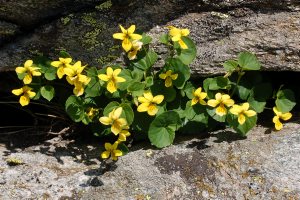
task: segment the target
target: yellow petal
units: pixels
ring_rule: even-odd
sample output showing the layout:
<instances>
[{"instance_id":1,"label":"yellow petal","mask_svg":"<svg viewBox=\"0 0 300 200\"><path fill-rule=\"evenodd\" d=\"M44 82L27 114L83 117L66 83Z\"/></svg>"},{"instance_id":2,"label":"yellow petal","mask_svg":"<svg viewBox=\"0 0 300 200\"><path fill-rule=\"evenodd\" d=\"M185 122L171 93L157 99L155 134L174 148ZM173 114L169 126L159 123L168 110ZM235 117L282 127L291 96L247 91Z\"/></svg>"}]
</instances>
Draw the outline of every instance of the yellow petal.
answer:
<instances>
[{"instance_id":1,"label":"yellow petal","mask_svg":"<svg viewBox=\"0 0 300 200\"><path fill-rule=\"evenodd\" d=\"M59 67L57 71L57 75L60 80L65 74L64 68L63 67Z\"/></svg>"},{"instance_id":2,"label":"yellow petal","mask_svg":"<svg viewBox=\"0 0 300 200\"><path fill-rule=\"evenodd\" d=\"M33 61L31 60L27 60L24 65L25 69L27 67L31 67L33 63Z\"/></svg>"},{"instance_id":3,"label":"yellow petal","mask_svg":"<svg viewBox=\"0 0 300 200\"><path fill-rule=\"evenodd\" d=\"M126 135L121 133L122 132L122 130L119 134L118 140L122 142L126 141Z\"/></svg>"},{"instance_id":4,"label":"yellow petal","mask_svg":"<svg viewBox=\"0 0 300 200\"><path fill-rule=\"evenodd\" d=\"M159 104L164 100L164 96L162 95L158 95L154 97L152 101L154 103Z\"/></svg>"},{"instance_id":5,"label":"yellow petal","mask_svg":"<svg viewBox=\"0 0 300 200\"><path fill-rule=\"evenodd\" d=\"M178 42L181 48L184 49L188 49L188 47L181 38L179 41L178 39Z\"/></svg>"},{"instance_id":6,"label":"yellow petal","mask_svg":"<svg viewBox=\"0 0 300 200\"><path fill-rule=\"evenodd\" d=\"M124 39L126 35L122 33L117 33L113 34L113 36L114 39L124 40Z\"/></svg>"},{"instance_id":7,"label":"yellow petal","mask_svg":"<svg viewBox=\"0 0 300 200\"><path fill-rule=\"evenodd\" d=\"M244 111L244 113L245 113L247 117L251 117L256 115L256 112L253 110L247 110L249 111Z\"/></svg>"},{"instance_id":8,"label":"yellow petal","mask_svg":"<svg viewBox=\"0 0 300 200\"><path fill-rule=\"evenodd\" d=\"M147 111L150 104L151 103L143 103L141 104L137 107L137 111L140 112L146 112Z\"/></svg>"},{"instance_id":9,"label":"yellow petal","mask_svg":"<svg viewBox=\"0 0 300 200\"><path fill-rule=\"evenodd\" d=\"M130 34L130 38L134 40L138 40L142 39L142 36L138 34Z\"/></svg>"},{"instance_id":10,"label":"yellow petal","mask_svg":"<svg viewBox=\"0 0 300 200\"><path fill-rule=\"evenodd\" d=\"M134 26L136 25L132 25L127 29L127 33L130 34L130 35L134 33L136 27Z\"/></svg>"},{"instance_id":11,"label":"yellow petal","mask_svg":"<svg viewBox=\"0 0 300 200\"><path fill-rule=\"evenodd\" d=\"M77 96L81 96L84 92L84 89L82 85L78 85L80 86L75 86L73 90L73 94Z\"/></svg>"},{"instance_id":12,"label":"yellow petal","mask_svg":"<svg viewBox=\"0 0 300 200\"><path fill-rule=\"evenodd\" d=\"M121 77L116 76L115 78L114 76L114 78L117 84L118 83L125 82L127 80Z\"/></svg>"},{"instance_id":13,"label":"yellow petal","mask_svg":"<svg viewBox=\"0 0 300 200\"><path fill-rule=\"evenodd\" d=\"M123 155L122 151L118 150L114 150L114 152L113 150L114 156L118 157Z\"/></svg>"},{"instance_id":14,"label":"yellow petal","mask_svg":"<svg viewBox=\"0 0 300 200\"><path fill-rule=\"evenodd\" d=\"M201 92L199 96L200 99L205 99L207 97L207 93L203 92Z\"/></svg>"},{"instance_id":15,"label":"yellow petal","mask_svg":"<svg viewBox=\"0 0 300 200\"><path fill-rule=\"evenodd\" d=\"M137 53L137 51L135 50L131 51L129 51L128 56L129 60L133 60L136 59L137 55L136 57Z\"/></svg>"},{"instance_id":16,"label":"yellow petal","mask_svg":"<svg viewBox=\"0 0 300 200\"><path fill-rule=\"evenodd\" d=\"M198 96L199 97L201 93L202 89L200 86L199 88L197 88L194 92L194 96Z\"/></svg>"},{"instance_id":17,"label":"yellow petal","mask_svg":"<svg viewBox=\"0 0 300 200\"><path fill-rule=\"evenodd\" d=\"M68 64L72 62L72 58L59 58L59 61L64 64Z\"/></svg>"},{"instance_id":18,"label":"yellow petal","mask_svg":"<svg viewBox=\"0 0 300 200\"><path fill-rule=\"evenodd\" d=\"M227 111L227 110L223 105L222 107L221 105L217 107L216 110L216 114L220 116L222 116L226 115Z\"/></svg>"},{"instance_id":19,"label":"yellow petal","mask_svg":"<svg viewBox=\"0 0 300 200\"><path fill-rule=\"evenodd\" d=\"M277 130L281 130L283 126L283 125L280 121L278 116L274 116L273 119L274 124L275 122L275 129Z\"/></svg>"},{"instance_id":20,"label":"yellow petal","mask_svg":"<svg viewBox=\"0 0 300 200\"><path fill-rule=\"evenodd\" d=\"M172 85L172 81L171 77L167 77L165 80L165 87L171 87Z\"/></svg>"},{"instance_id":21,"label":"yellow petal","mask_svg":"<svg viewBox=\"0 0 300 200\"><path fill-rule=\"evenodd\" d=\"M147 100L152 101L153 100L153 96L151 92L149 91L145 91L143 95L144 95L144 96Z\"/></svg>"},{"instance_id":22,"label":"yellow petal","mask_svg":"<svg viewBox=\"0 0 300 200\"><path fill-rule=\"evenodd\" d=\"M222 98L222 94L221 93L217 93L216 95L215 93L215 99L220 101Z\"/></svg>"},{"instance_id":23,"label":"yellow petal","mask_svg":"<svg viewBox=\"0 0 300 200\"><path fill-rule=\"evenodd\" d=\"M239 124L243 125L245 123L246 119L244 115L243 114L239 114L238 119Z\"/></svg>"},{"instance_id":24,"label":"yellow petal","mask_svg":"<svg viewBox=\"0 0 300 200\"><path fill-rule=\"evenodd\" d=\"M180 29L177 28L173 26L169 26L168 28L170 28L169 35L174 36L181 35L181 33Z\"/></svg>"},{"instance_id":25,"label":"yellow petal","mask_svg":"<svg viewBox=\"0 0 300 200\"><path fill-rule=\"evenodd\" d=\"M20 73L24 73L28 70L26 68L22 67L17 67L15 71L17 72L15 73L22 74Z\"/></svg>"},{"instance_id":26,"label":"yellow petal","mask_svg":"<svg viewBox=\"0 0 300 200\"><path fill-rule=\"evenodd\" d=\"M166 79L167 75L163 73L161 74L159 74L159 78L164 79Z\"/></svg>"},{"instance_id":27,"label":"yellow petal","mask_svg":"<svg viewBox=\"0 0 300 200\"><path fill-rule=\"evenodd\" d=\"M202 99L200 99L199 103L202 105L206 105L207 103Z\"/></svg>"},{"instance_id":28,"label":"yellow petal","mask_svg":"<svg viewBox=\"0 0 300 200\"><path fill-rule=\"evenodd\" d=\"M104 146L107 151L111 151L113 149L113 145L112 145L109 143L105 143Z\"/></svg>"},{"instance_id":29,"label":"yellow petal","mask_svg":"<svg viewBox=\"0 0 300 200\"><path fill-rule=\"evenodd\" d=\"M234 105L234 100L230 99L225 99L227 100L223 100L223 102L226 106L230 107ZM229 95L228 94L228 96L229 96Z\"/></svg>"},{"instance_id":30,"label":"yellow petal","mask_svg":"<svg viewBox=\"0 0 300 200\"><path fill-rule=\"evenodd\" d=\"M211 106L212 107L216 107L220 102L218 100L212 99L210 100L208 100L207 105Z\"/></svg>"},{"instance_id":31,"label":"yellow petal","mask_svg":"<svg viewBox=\"0 0 300 200\"><path fill-rule=\"evenodd\" d=\"M23 88L19 88L21 89L16 89L12 90L12 93L17 96L21 95L22 93L23 95Z\"/></svg>"},{"instance_id":32,"label":"yellow petal","mask_svg":"<svg viewBox=\"0 0 300 200\"><path fill-rule=\"evenodd\" d=\"M277 107L273 107L273 110L276 115L280 115L282 113L278 111L280 110L277 109Z\"/></svg>"},{"instance_id":33,"label":"yellow petal","mask_svg":"<svg viewBox=\"0 0 300 200\"><path fill-rule=\"evenodd\" d=\"M248 104L250 103L244 103L242 104L242 108L245 112L246 111L248 110L250 105Z\"/></svg>"},{"instance_id":34,"label":"yellow petal","mask_svg":"<svg viewBox=\"0 0 300 200\"><path fill-rule=\"evenodd\" d=\"M66 78L67 82L71 85L74 85L74 81L68 76Z\"/></svg>"},{"instance_id":35,"label":"yellow petal","mask_svg":"<svg viewBox=\"0 0 300 200\"><path fill-rule=\"evenodd\" d=\"M115 69L113 72L113 76L115 77L119 75L121 71L121 69Z\"/></svg>"},{"instance_id":36,"label":"yellow petal","mask_svg":"<svg viewBox=\"0 0 300 200\"><path fill-rule=\"evenodd\" d=\"M188 36L190 32L188 29L182 29L181 31L181 35L184 36Z\"/></svg>"},{"instance_id":37,"label":"yellow petal","mask_svg":"<svg viewBox=\"0 0 300 200\"><path fill-rule=\"evenodd\" d=\"M109 78L113 76L114 71L111 67L107 67L106 71L107 75Z\"/></svg>"},{"instance_id":38,"label":"yellow petal","mask_svg":"<svg viewBox=\"0 0 300 200\"><path fill-rule=\"evenodd\" d=\"M111 129L112 133L116 135L120 133L122 129L122 128L119 123L115 122L114 121L111 127Z\"/></svg>"},{"instance_id":39,"label":"yellow petal","mask_svg":"<svg viewBox=\"0 0 300 200\"><path fill-rule=\"evenodd\" d=\"M32 71L32 75L35 76L41 76L41 72L37 71Z\"/></svg>"},{"instance_id":40,"label":"yellow petal","mask_svg":"<svg viewBox=\"0 0 300 200\"><path fill-rule=\"evenodd\" d=\"M150 104L152 105L149 105L147 113L151 116L154 116L158 111L158 109L156 105L154 104Z\"/></svg>"},{"instance_id":41,"label":"yellow petal","mask_svg":"<svg viewBox=\"0 0 300 200\"><path fill-rule=\"evenodd\" d=\"M32 81L32 76L29 74L27 74L24 78L23 80L24 84L30 84Z\"/></svg>"},{"instance_id":42,"label":"yellow petal","mask_svg":"<svg viewBox=\"0 0 300 200\"><path fill-rule=\"evenodd\" d=\"M239 115L240 114L242 110L241 111L241 106L237 105L233 105L233 107L229 110L232 114L237 115Z\"/></svg>"},{"instance_id":43,"label":"yellow petal","mask_svg":"<svg viewBox=\"0 0 300 200\"><path fill-rule=\"evenodd\" d=\"M286 113L282 114L280 118L283 120L285 120L285 121L290 119L292 116L292 114L288 112L289 113Z\"/></svg>"},{"instance_id":44,"label":"yellow petal","mask_svg":"<svg viewBox=\"0 0 300 200\"><path fill-rule=\"evenodd\" d=\"M121 116L123 109L122 107L118 107L116 110L112 111L112 119L115 120L119 118Z\"/></svg>"},{"instance_id":45,"label":"yellow petal","mask_svg":"<svg viewBox=\"0 0 300 200\"><path fill-rule=\"evenodd\" d=\"M144 97L138 97L138 101L141 103L149 103L149 100Z\"/></svg>"},{"instance_id":46,"label":"yellow petal","mask_svg":"<svg viewBox=\"0 0 300 200\"><path fill-rule=\"evenodd\" d=\"M123 34L127 34L127 30L121 25L119 25L120 28Z\"/></svg>"},{"instance_id":47,"label":"yellow petal","mask_svg":"<svg viewBox=\"0 0 300 200\"><path fill-rule=\"evenodd\" d=\"M109 81L109 79L110 77L105 74L102 74L98 75L98 78L103 81Z\"/></svg>"},{"instance_id":48,"label":"yellow petal","mask_svg":"<svg viewBox=\"0 0 300 200\"><path fill-rule=\"evenodd\" d=\"M106 125L110 125L112 123L112 119L108 117L104 116L105 117L100 117L99 121L103 124Z\"/></svg>"},{"instance_id":49,"label":"yellow petal","mask_svg":"<svg viewBox=\"0 0 300 200\"><path fill-rule=\"evenodd\" d=\"M75 72L72 68L68 67L69 68L64 68L64 72L67 76L72 77L75 75Z\"/></svg>"},{"instance_id":50,"label":"yellow petal","mask_svg":"<svg viewBox=\"0 0 300 200\"><path fill-rule=\"evenodd\" d=\"M28 96L24 95L20 97L19 103L23 106L25 106L29 104L30 100L30 98Z\"/></svg>"},{"instance_id":51,"label":"yellow petal","mask_svg":"<svg viewBox=\"0 0 300 200\"><path fill-rule=\"evenodd\" d=\"M102 151L101 157L102 159L106 159L109 158L110 154L110 151L104 151L103 153Z\"/></svg>"},{"instance_id":52,"label":"yellow petal","mask_svg":"<svg viewBox=\"0 0 300 200\"><path fill-rule=\"evenodd\" d=\"M113 92L117 91L117 87L114 81L109 81L107 84L107 90L111 93L115 93Z\"/></svg>"},{"instance_id":53,"label":"yellow petal","mask_svg":"<svg viewBox=\"0 0 300 200\"><path fill-rule=\"evenodd\" d=\"M125 38L122 43L122 45L123 49L127 52L131 49L132 45L132 44L129 39Z\"/></svg>"},{"instance_id":54,"label":"yellow petal","mask_svg":"<svg viewBox=\"0 0 300 200\"><path fill-rule=\"evenodd\" d=\"M62 64L62 62L58 61L53 61L52 63L51 61L51 66L56 67L60 67Z\"/></svg>"},{"instance_id":55,"label":"yellow petal","mask_svg":"<svg viewBox=\"0 0 300 200\"><path fill-rule=\"evenodd\" d=\"M178 78L178 74L175 74L171 75L172 80L176 80Z\"/></svg>"},{"instance_id":56,"label":"yellow petal","mask_svg":"<svg viewBox=\"0 0 300 200\"><path fill-rule=\"evenodd\" d=\"M28 94L29 98L33 98L36 94L35 92L31 91L27 91L27 96Z\"/></svg>"},{"instance_id":57,"label":"yellow petal","mask_svg":"<svg viewBox=\"0 0 300 200\"><path fill-rule=\"evenodd\" d=\"M192 106L198 103L198 98L194 97L191 102L191 104Z\"/></svg>"},{"instance_id":58,"label":"yellow petal","mask_svg":"<svg viewBox=\"0 0 300 200\"><path fill-rule=\"evenodd\" d=\"M176 42L180 40L181 40L181 35L177 35L175 36L174 36L170 39L175 42Z\"/></svg>"}]
</instances>

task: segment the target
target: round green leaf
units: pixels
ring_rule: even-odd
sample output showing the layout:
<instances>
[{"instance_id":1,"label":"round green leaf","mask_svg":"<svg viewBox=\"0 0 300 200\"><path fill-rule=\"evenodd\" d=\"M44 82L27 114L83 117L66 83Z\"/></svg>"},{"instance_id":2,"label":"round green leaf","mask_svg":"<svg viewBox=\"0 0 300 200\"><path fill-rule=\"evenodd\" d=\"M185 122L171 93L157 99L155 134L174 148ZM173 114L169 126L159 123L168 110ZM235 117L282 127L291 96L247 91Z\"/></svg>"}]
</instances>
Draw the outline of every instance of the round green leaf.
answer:
<instances>
[{"instance_id":1,"label":"round green leaf","mask_svg":"<svg viewBox=\"0 0 300 200\"><path fill-rule=\"evenodd\" d=\"M110 112L114 110L115 109L121 105L117 102L115 101L113 101L109 103L104 109L103 114L106 116L108 116Z\"/></svg>"},{"instance_id":2,"label":"round green leaf","mask_svg":"<svg viewBox=\"0 0 300 200\"><path fill-rule=\"evenodd\" d=\"M179 48L177 49L178 53L178 58L186 65L188 65L193 62L193 61L196 57L196 53L197 53L195 44L194 43L190 38L186 37L181 37L181 38L188 47L188 49L181 49Z\"/></svg>"},{"instance_id":3,"label":"round green leaf","mask_svg":"<svg viewBox=\"0 0 300 200\"><path fill-rule=\"evenodd\" d=\"M188 66L181 62L181 60L174 58L166 60L165 70L172 70L172 73L176 74L177 72L178 76L176 80L173 80L173 84L179 89L182 89L184 86L186 81L189 80L190 76L190 70Z\"/></svg>"},{"instance_id":4,"label":"round green leaf","mask_svg":"<svg viewBox=\"0 0 300 200\"><path fill-rule=\"evenodd\" d=\"M257 115L256 115L252 117L246 117L246 120L244 124L242 125L238 123L238 116L232 114L228 114L227 120L230 126L236 131L243 136L245 136L249 130L250 131L256 124L257 120Z\"/></svg>"},{"instance_id":5,"label":"round green leaf","mask_svg":"<svg viewBox=\"0 0 300 200\"><path fill-rule=\"evenodd\" d=\"M43 97L49 101L51 101L53 98L55 94L55 90L54 87L50 86L51 85L48 85L41 87L41 89L40 89L42 97Z\"/></svg>"},{"instance_id":6,"label":"round green leaf","mask_svg":"<svg viewBox=\"0 0 300 200\"><path fill-rule=\"evenodd\" d=\"M124 117L126 120L128 124L128 125L132 124L132 123L134 119L134 114L133 110L130 105L126 103L123 103L119 105L123 108L123 111L121 117Z\"/></svg>"},{"instance_id":7,"label":"round green leaf","mask_svg":"<svg viewBox=\"0 0 300 200\"><path fill-rule=\"evenodd\" d=\"M261 66L260 62L258 60L255 55L249 52L243 52L238 55L238 63L241 68L245 70L259 70Z\"/></svg>"},{"instance_id":8,"label":"round green leaf","mask_svg":"<svg viewBox=\"0 0 300 200\"><path fill-rule=\"evenodd\" d=\"M173 111L167 111L157 116L152 122L149 128L148 136L152 144L159 148L162 148L172 144L175 137L175 132L181 125L181 120L177 112Z\"/></svg>"},{"instance_id":9,"label":"round green leaf","mask_svg":"<svg viewBox=\"0 0 300 200\"><path fill-rule=\"evenodd\" d=\"M208 114L215 120L219 122L225 122L226 118L227 115L220 116L216 114L216 108L210 107L208 105L207 110L206 108ZM228 108L227 111L228 113Z\"/></svg>"},{"instance_id":10,"label":"round green leaf","mask_svg":"<svg viewBox=\"0 0 300 200\"><path fill-rule=\"evenodd\" d=\"M78 122L80 122L83 118L85 114L85 112L83 106L83 100L79 97L72 95L67 100L65 104L65 108L67 113L73 121Z\"/></svg>"},{"instance_id":11,"label":"round green leaf","mask_svg":"<svg viewBox=\"0 0 300 200\"><path fill-rule=\"evenodd\" d=\"M292 90L289 89L279 90L278 92L276 96L277 96L277 98L275 102L276 106L279 110L280 111L284 113L291 111L296 104L294 93Z\"/></svg>"}]
</instances>

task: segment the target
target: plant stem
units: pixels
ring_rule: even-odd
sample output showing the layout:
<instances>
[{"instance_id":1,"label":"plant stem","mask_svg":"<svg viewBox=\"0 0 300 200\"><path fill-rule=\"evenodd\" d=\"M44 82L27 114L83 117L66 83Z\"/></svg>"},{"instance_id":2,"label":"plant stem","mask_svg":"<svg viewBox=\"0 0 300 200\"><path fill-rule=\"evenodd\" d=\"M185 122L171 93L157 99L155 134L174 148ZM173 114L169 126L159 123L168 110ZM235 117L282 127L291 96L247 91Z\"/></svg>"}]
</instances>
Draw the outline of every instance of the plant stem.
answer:
<instances>
[{"instance_id":1,"label":"plant stem","mask_svg":"<svg viewBox=\"0 0 300 200\"><path fill-rule=\"evenodd\" d=\"M235 92L243 75L245 74L243 73L245 72L241 71L239 72L238 73L238 78L235 86L231 94L230 93L231 98L232 96Z\"/></svg>"}]
</instances>

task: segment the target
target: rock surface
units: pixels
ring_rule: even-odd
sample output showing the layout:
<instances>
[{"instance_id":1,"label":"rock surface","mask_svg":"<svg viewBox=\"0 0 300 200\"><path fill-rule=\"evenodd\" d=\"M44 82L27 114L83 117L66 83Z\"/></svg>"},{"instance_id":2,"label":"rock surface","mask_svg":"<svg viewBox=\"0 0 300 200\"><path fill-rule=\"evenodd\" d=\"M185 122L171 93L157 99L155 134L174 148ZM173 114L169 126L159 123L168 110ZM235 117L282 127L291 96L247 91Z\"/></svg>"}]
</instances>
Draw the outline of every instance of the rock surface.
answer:
<instances>
[{"instance_id":1,"label":"rock surface","mask_svg":"<svg viewBox=\"0 0 300 200\"><path fill-rule=\"evenodd\" d=\"M210 133L210 137L199 136L195 138L189 137L179 137L174 145L160 150L155 149L144 143L133 144L130 153L122 157L115 163L109 162L105 163L98 160L100 151L99 144L68 141L61 141L58 137L44 142L42 145L35 145L25 148L14 148L4 145L0 145L0 199L85 199L130 199L153 199L157 200L174 199L300 199L300 175L299 171L300 165L300 135L299 130L300 126L297 122L285 124L284 129L278 132L274 132L267 128L258 126L251 131L246 139L238 138L230 129L222 130ZM7 159L15 159L20 160L22 164L10 167L7 163Z\"/></svg>"},{"instance_id":2,"label":"rock surface","mask_svg":"<svg viewBox=\"0 0 300 200\"><path fill-rule=\"evenodd\" d=\"M296 0L282 0L278 1L264 0L253 0L249 1L231 0L225 1L215 0L211 1L203 0L199 1L195 0L186 1L182 0L144 1L129 0L122 4L117 1L107 1L101 4L102 1L78 1L70 6L69 0L51 1L49 12L43 12L41 5L38 9L40 14L24 12L33 8L25 4L26 0L22 0L18 12L12 15L13 7L7 6L18 1L10 1L1 5L0 10L4 8L11 10L1 13L0 19L6 19L12 21L21 26L23 32L11 42L7 42L0 47L0 70L11 69L36 55L43 54L55 59L59 50L65 49L74 57L94 66L101 66L115 60L120 55L119 42L114 40L111 36L114 32L118 32L118 24L128 25L136 24L139 30L147 32L154 37L153 48L160 53L160 58L164 58L166 52L162 45L157 43L158 35L168 30L164 28L168 25L174 25L180 27L188 27L191 31L191 36L196 43L198 51L196 60L191 66L194 76L206 76L223 73L221 63L230 58L235 58L239 51L250 51L258 55L264 70L275 71L300 71L300 2ZM28 22L18 22L19 16L24 13L28 14L23 16ZM63 6L57 10L53 2L60 2ZM32 23L30 31L25 31L28 23ZM86 5L89 9L77 9ZM26 9L21 9L23 5Z\"/></svg>"}]
</instances>

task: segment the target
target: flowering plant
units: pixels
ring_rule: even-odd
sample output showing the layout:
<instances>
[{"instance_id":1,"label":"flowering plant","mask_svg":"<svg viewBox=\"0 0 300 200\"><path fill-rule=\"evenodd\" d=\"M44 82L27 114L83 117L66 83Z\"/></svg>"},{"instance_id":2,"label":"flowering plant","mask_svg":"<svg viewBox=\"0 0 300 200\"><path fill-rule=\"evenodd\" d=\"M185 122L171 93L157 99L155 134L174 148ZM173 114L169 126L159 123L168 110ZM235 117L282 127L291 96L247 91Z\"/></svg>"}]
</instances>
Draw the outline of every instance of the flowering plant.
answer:
<instances>
[{"instance_id":1,"label":"flowering plant","mask_svg":"<svg viewBox=\"0 0 300 200\"><path fill-rule=\"evenodd\" d=\"M191 72L189 66L196 57L196 47L189 36L189 30L169 26L169 32L160 36L160 42L168 47L170 51L169 57L165 59L163 67L158 71L153 68L159 56L150 48L151 38L144 34L135 33L136 25L132 25L127 29L120 25L121 33L113 33L113 38L122 41L122 47L127 57L126 66L118 65L103 66L101 69L85 65L80 61L76 61L67 53L63 51L55 62L44 57L26 61L23 67L16 67L17 77L25 83L21 88L12 90L13 94L20 96L20 104L24 106L28 105L31 99L36 100L42 97L50 101L54 98L56 89L51 83L58 78L67 80L62 83L70 86L72 94L65 99L65 110L72 120L90 126L94 134L100 137L110 135L115 138L113 144L105 142L105 150L100 156L105 159L110 157L114 160L128 152L126 144L128 136L147 135L151 143L158 148L162 148L172 144L176 133L196 133L213 128L219 123L231 127L239 134L245 136L249 130L255 126L257 122L258 114L263 112L269 99L275 99L274 114L273 120L276 130L280 130L284 126L280 120L288 120L293 116L290 112L295 105L295 98L292 90L279 88L274 94L271 84L264 81L262 76L258 72L261 66L256 56L248 52L241 52L236 59L228 60L223 65L227 73L223 76L218 76L204 79L203 84L196 83L190 80Z\"/></svg>"}]
</instances>

